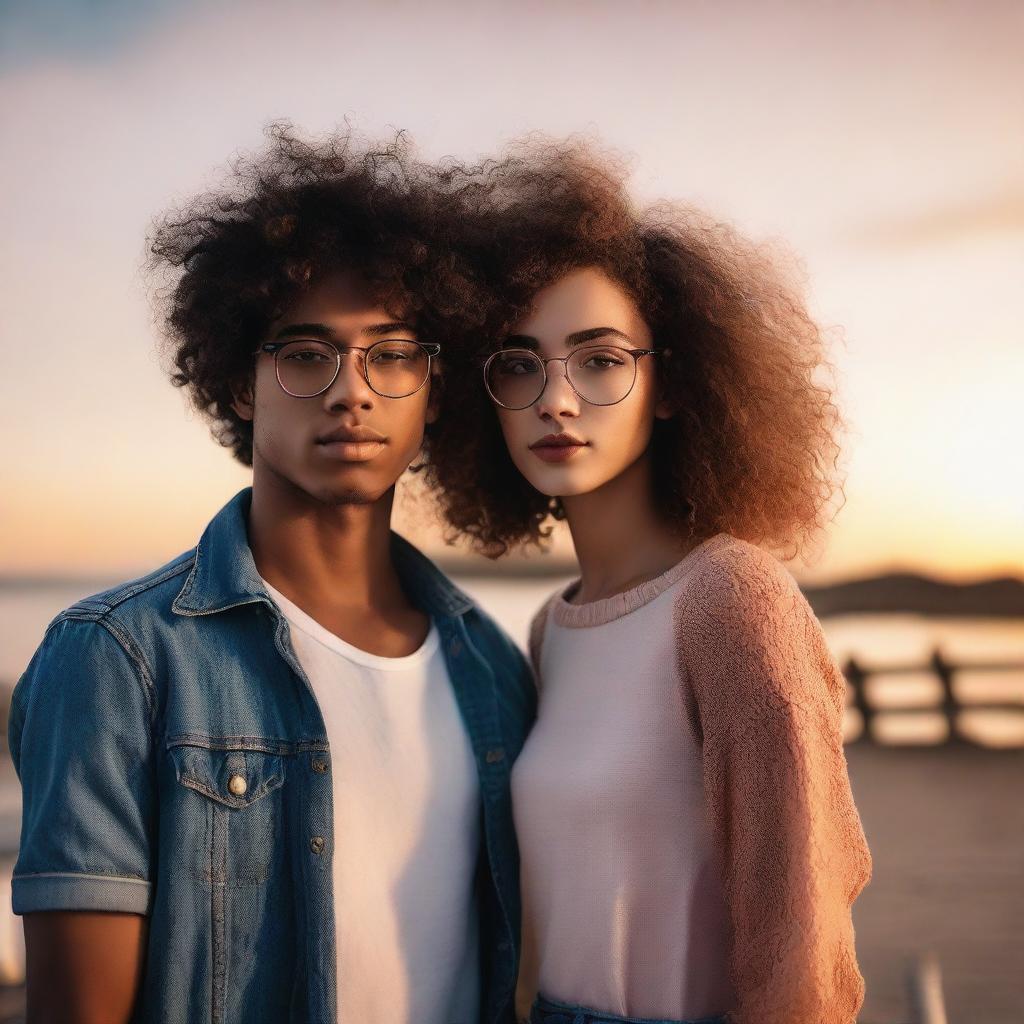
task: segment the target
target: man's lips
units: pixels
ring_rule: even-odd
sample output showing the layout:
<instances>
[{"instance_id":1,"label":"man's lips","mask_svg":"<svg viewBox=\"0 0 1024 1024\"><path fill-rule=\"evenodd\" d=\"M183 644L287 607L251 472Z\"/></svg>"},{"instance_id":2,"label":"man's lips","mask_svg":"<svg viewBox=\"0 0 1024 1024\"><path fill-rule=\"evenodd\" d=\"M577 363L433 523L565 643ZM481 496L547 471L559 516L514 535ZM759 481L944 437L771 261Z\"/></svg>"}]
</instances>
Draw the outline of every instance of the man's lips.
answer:
<instances>
[{"instance_id":1,"label":"man's lips","mask_svg":"<svg viewBox=\"0 0 1024 1024\"><path fill-rule=\"evenodd\" d=\"M355 443L372 442L382 443L386 441L386 437L378 432L364 425L354 425L350 427L339 427L329 433L320 436L315 439L318 444L327 444L335 442Z\"/></svg>"},{"instance_id":2,"label":"man's lips","mask_svg":"<svg viewBox=\"0 0 1024 1024\"><path fill-rule=\"evenodd\" d=\"M564 462L571 458L590 444L581 440L567 433L550 434L543 437L529 446L535 455L546 462Z\"/></svg>"},{"instance_id":3,"label":"man's lips","mask_svg":"<svg viewBox=\"0 0 1024 1024\"><path fill-rule=\"evenodd\" d=\"M317 448L326 456L345 462L364 462L373 458L387 442L387 438L371 428L361 425L356 425L349 427L340 427L316 439Z\"/></svg>"}]
</instances>

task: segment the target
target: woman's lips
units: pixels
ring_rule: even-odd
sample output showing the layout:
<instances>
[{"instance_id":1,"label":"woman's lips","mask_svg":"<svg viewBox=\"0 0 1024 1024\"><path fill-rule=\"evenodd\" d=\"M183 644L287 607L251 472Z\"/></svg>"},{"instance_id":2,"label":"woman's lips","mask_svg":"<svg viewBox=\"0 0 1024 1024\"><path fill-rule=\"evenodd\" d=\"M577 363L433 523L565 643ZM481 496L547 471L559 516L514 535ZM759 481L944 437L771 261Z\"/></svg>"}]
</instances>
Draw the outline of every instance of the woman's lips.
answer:
<instances>
[{"instance_id":1,"label":"woman's lips","mask_svg":"<svg viewBox=\"0 0 1024 1024\"><path fill-rule=\"evenodd\" d=\"M559 463L568 461L589 445L574 438L545 438L530 446L530 450L543 461L550 463Z\"/></svg>"}]
</instances>

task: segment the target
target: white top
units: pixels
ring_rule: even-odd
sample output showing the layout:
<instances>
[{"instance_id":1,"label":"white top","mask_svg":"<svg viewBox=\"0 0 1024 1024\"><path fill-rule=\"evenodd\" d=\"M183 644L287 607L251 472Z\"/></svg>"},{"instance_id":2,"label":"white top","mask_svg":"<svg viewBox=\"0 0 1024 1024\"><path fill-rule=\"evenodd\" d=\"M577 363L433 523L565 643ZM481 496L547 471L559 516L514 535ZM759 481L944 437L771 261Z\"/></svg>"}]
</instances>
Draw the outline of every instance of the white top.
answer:
<instances>
[{"instance_id":1,"label":"white top","mask_svg":"<svg viewBox=\"0 0 1024 1024\"><path fill-rule=\"evenodd\" d=\"M727 968L729 927L714 838L706 818L700 745L688 727L675 651L674 601L685 570L682 563L657 580L609 600L574 607L560 593L548 606L539 658L539 716L512 771L515 825L521 853L525 943L524 969L546 997L629 1017L690 1019L723 1014L735 1003Z\"/></svg>"},{"instance_id":2,"label":"white top","mask_svg":"<svg viewBox=\"0 0 1024 1024\"><path fill-rule=\"evenodd\" d=\"M418 651L403 657L389 658L364 652L331 633L263 580L268 592L289 623L294 651L313 688L327 727L333 785L334 843L332 866L337 948L338 1022L347 1024L477 1024L480 998L478 917L473 885L479 845L480 798L474 757L451 686L435 625Z\"/></svg>"}]
</instances>

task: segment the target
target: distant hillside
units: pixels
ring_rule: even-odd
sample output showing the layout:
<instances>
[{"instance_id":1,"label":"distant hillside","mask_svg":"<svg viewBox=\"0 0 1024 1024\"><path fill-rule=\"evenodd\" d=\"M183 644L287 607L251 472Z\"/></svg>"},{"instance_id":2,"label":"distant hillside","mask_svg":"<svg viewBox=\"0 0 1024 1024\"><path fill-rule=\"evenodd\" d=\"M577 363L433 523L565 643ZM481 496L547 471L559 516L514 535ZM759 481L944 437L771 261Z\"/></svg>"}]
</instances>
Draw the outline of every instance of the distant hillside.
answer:
<instances>
[{"instance_id":1,"label":"distant hillside","mask_svg":"<svg viewBox=\"0 0 1024 1024\"><path fill-rule=\"evenodd\" d=\"M823 586L801 588L818 617L852 613L912 613L940 616L1024 617L1024 581L1010 577L998 578L963 584L945 582L914 574L895 573Z\"/></svg>"},{"instance_id":2,"label":"distant hillside","mask_svg":"<svg viewBox=\"0 0 1024 1024\"><path fill-rule=\"evenodd\" d=\"M1024 618L1024 579L1004 577L967 583L946 582L911 573L893 573L819 586L802 585L801 589L819 618L852 613L912 613L931 616L952 616ZM579 573L575 561L561 558L511 560L495 563L482 558L470 559L438 560L445 571L456 577L487 577L492 579L569 578ZM78 586L82 594L93 593L117 581L109 580L0 576L0 593Z\"/></svg>"},{"instance_id":3,"label":"distant hillside","mask_svg":"<svg viewBox=\"0 0 1024 1024\"><path fill-rule=\"evenodd\" d=\"M1010 576L967 583L951 583L912 573L892 573L883 575L825 585L801 585L802 590L817 615L823 617L852 613L909 613L934 616L995 617L1024 617L1024 581ZM515 578L548 577L570 577L578 574L577 564L569 559L542 558L494 563L484 559L454 559L441 565L452 575L467 577L481 576Z\"/></svg>"}]
</instances>

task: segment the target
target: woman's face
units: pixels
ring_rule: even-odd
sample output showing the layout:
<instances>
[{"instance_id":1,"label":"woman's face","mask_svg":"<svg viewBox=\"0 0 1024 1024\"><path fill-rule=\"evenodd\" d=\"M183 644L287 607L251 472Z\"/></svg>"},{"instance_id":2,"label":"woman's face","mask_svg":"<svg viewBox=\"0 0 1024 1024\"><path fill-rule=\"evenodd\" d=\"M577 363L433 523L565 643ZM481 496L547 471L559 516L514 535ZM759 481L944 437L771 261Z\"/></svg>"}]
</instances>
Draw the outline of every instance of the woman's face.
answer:
<instances>
[{"instance_id":1,"label":"woman's face","mask_svg":"<svg viewBox=\"0 0 1024 1024\"><path fill-rule=\"evenodd\" d=\"M536 294L531 312L514 326L501 348L531 350L543 359L571 356L569 363L547 363L547 384L534 404L518 411L495 406L508 449L517 468L536 489L549 496L566 497L591 492L617 477L647 451L655 418L671 415L664 403L659 403L656 382L658 356L617 356L608 346L632 350L658 347L628 292L598 268L589 267L570 272ZM636 362L636 379L626 397L612 405L591 404L574 391L566 378L566 368L580 392L599 398L615 397L620 392L607 383L625 372L627 381ZM512 359L502 362L507 386L512 387L517 371L526 385L528 366Z\"/></svg>"}]
</instances>

